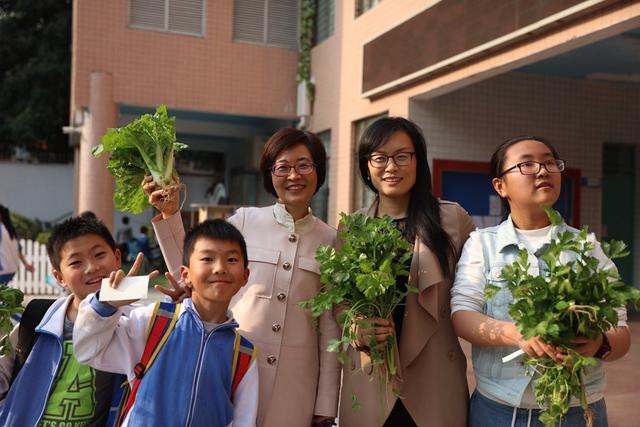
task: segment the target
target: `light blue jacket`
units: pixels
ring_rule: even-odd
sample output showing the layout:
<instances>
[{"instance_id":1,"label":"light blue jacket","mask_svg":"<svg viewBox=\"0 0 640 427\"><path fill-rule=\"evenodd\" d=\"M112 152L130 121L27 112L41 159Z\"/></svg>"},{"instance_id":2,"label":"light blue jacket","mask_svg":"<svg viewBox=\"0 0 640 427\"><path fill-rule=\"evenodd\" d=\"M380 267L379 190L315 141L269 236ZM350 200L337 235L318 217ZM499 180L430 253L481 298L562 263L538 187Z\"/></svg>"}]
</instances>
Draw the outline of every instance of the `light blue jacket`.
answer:
<instances>
[{"instance_id":1,"label":"light blue jacket","mask_svg":"<svg viewBox=\"0 0 640 427\"><path fill-rule=\"evenodd\" d=\"M452 314L458 311L477 311L497 320L513 321L508 312L508 307L513 298L501 276L502 269L516 260L521 249L527 250L530 264L529 273L533 275L544 274L547 269L545 263L538 258L545 246L532 253L518 237L510 217L499 225L475 231L471 234L465 245L457 267L454 285L452 289ZM525 375L525 371L518 359L505 363L501 359L515 351L519 347L489 347L473 345L472 358L478 391L487 397L518 407L532 377ZM602 362L594 367L585 369L584 381L589 404L602 398L605 384ZM600 268L615 268L613 262L604 255L600 246L592 234L588 238L596 245L592 255L600 260ZM486 301L484 297L484 289L487 282L502 288L492 300ZM563 223L552 227L548 236L553 239L557 234L568 230L578 232L578 230ZM568 262L576 258L574 252L563 252L560 258L561 262ZM619 326L626 326L626 312L622 310L619 313Z\"/></svg>"},{"instance_id":2,"label":"light blue jacket","mask_svg":"<svg viewBox=\"0 0 640 427\"><path fill-rule=\"evenodd\" d=\"M39 325L35 329L38 334L33 347L20 372L12 384L5 399L0 406L0 426L37 426L45 410L63 354L63 338L65 313L72 296L56 300L45 314ZM121 376L114 375L114 387L119 386L123 379ZM112 425L110 418L106 425Z\"/></svg>"}]
</instances>

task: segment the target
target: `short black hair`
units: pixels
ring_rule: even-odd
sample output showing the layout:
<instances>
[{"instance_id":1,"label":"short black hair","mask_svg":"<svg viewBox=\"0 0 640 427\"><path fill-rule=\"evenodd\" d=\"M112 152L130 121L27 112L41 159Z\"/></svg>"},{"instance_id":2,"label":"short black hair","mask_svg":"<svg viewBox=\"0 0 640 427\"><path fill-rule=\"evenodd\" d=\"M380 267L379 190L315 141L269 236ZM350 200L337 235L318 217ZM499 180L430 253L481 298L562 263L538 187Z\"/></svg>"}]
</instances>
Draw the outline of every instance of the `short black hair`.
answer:
<instances>
[{"instance_id":1,"label":"short black hair","mask_svg":"<svg viewBox=\"0 0 640 427\"><path fill-rule=\"evenodd\" d=\"M219 240L238 243L240 247L243 258L244 268L248 268L248 258L246 244L245 240L240 231L234 226L228 222L222 219L211 219L199 224L188 231L185 236L183 258L183 265L188 266L190 257L194 250L196 242L200 239L206 238L214 240Z\"/></svg>"},{"instance_id":2,"label":"short black hair","mask_svg":"<svg viewBox=\"0 0 640 427\"><path fill-rule=\"evenodd\" d=\"M56 270L60 270L60 260L61 262L60 252L63 246L69 241L82 236L91 235L95 235L103 239L111 249L115 252L116 248L116 244L109 230L104 223L99 220L79 216L70 218L54 227L46 245L48 255L52 265Z\"/></svg>"},{"instance_id":3,"label":"short black hair","mask_svg":"<svg viewBox=\"0 0 640 427\"><path fill-rule=\"evenodd\" d=\"M265 144L263 153L260 160L260 170L262 174L264 188L270 194L277 198L278 196L272 181L271 169L279 155L284 151L299 145L303 145L309 150L314 164L317 177L317 182L314 194L318 191L325 181L326 173L326 165L327 157L324 145L317 135L311 132L293 128L283 128L273 134Z\"/></svg>"}]
</instances>

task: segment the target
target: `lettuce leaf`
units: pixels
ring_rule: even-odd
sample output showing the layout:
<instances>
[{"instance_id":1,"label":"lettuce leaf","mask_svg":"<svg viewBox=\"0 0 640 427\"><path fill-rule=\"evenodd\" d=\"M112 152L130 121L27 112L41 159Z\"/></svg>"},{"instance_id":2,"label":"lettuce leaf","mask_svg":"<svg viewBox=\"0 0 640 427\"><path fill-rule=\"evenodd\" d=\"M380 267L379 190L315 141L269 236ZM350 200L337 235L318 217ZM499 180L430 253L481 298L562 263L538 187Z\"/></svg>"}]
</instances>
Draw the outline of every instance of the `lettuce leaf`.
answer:
<instances>
[{"instance_id":1,"label":"lettuce leaf","mask_svg":"<svg viewBox=\"0 0 640 427\"><path fill-rule=\"evenodd\" d=\"M175 117L169 117L165 105L160 105L154 114L145 114L124 127L109 129L106 134L102 137L101 144L93 148L92 153L96 158L109 151L111 156L108 162L108 168L116 183L116 189L113 200L117 209L137 214L150 207L147 197L141 187L141 183L145 174L150 174L160 188L173 185L173 176L177 176L174 165L174 154L188 146L176 141Z\"/></svg>"}]
</instances>

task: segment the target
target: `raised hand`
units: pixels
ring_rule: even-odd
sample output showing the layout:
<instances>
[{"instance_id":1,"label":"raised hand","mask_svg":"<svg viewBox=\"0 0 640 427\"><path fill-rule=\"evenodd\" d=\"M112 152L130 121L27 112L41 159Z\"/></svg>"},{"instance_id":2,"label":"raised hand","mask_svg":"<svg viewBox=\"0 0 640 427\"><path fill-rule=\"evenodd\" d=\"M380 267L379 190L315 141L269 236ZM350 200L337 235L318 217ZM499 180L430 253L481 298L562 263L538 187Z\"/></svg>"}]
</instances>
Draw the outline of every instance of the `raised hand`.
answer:
<instances>
[{"instance_id":1,"label":"raised hand","mask_svg":"<svg viewBox=\"0 0 640 427\"><path fill-rule=\"evenodd\" d=\"M142 265L144 258L143 253L138 253L138 254L129 272L125 274L125 272L121 269L116 271L112 271L109 276L109 286L115 289L117 289L120 284L125 277L131 277L136 276ZM133 303L138 300L126 300L122 301L109 301L108 304L116 308ZM150 281L159 275L159 271L155 270L148 274Z\"/></svg>"},{"instance_id":2,"label":"raised hand","mask_svg":"<svg viewBox=\"0 0 640 427\"><path fill-rule=\"evenodd\" d=\"M190 286L186 285L183 287L177 282L171 273L167 272L165 276L169 281L173 289L163 287L159 285L155 285L155 289L171 298L173 303L177 303L181 302L186 298L191 297L192 289Z\"/></svg>"},{"instance_id":3,"label":"raised hand","mask_svg":"<svg viewBox=\"0 0 640 427\"><path fill-rule=\"evenodd\" d=\"M168 218L180 210L180 196L179 192L180 188L180 181L178 177L174 175L173 179L174 185L160 189L153 179L152 175L145 175L141 184L144 192L148 195L148 202L152 205L161 213L163 218Z\"/></svg>"}]
</instances>

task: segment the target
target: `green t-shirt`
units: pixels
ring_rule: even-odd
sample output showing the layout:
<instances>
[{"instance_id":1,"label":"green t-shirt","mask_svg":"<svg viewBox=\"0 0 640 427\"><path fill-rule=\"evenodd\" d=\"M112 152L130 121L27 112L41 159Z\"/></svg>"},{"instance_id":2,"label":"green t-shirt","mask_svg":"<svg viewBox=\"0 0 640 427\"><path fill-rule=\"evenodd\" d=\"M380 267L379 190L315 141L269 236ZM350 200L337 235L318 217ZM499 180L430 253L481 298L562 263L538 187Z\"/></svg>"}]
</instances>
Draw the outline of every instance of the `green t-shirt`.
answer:
<instances>
[{"instance_id":1,"label":"green t-shirt","mask_svg":"<svg viewBox=\"0 0 640 427\"><path fill-rule=\"evenodd\" d=\"M103 426L106 420L110 404L112 389L112 376L100 372L88 366L79 363L73 353L73 343L71 339L73 324L67 318L65 320L63 348L64 352L43 414L40 420L39 427L72 427Z\"/></svg>"}]
</instances>

